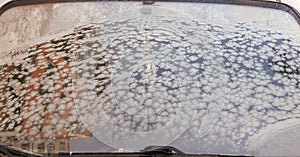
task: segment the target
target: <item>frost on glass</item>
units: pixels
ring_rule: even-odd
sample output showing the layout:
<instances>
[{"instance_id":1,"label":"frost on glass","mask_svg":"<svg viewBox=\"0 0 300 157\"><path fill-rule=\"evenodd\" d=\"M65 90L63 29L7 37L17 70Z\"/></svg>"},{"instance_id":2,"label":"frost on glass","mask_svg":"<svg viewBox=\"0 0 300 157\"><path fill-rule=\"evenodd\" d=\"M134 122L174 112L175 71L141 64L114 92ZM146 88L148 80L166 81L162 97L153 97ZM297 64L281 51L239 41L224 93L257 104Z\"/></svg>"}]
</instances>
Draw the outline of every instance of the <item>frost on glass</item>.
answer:
<instances>
[{"instance_id":1,"label":"frost on glass","mask_svg":"<svg viewBox=\"0 0 300 157\"><path fill-rule=\"evenodd\" d=\"M0 47L1 57L3 60L7 54L11 51L18 49L22 49L31 45L38 44L42 41L50 40L56 37L62 36L73 32L74 27L83 25L95 21L99 22L107 20L112 16L116 16L131 9L136 8L138 3L133 2L129 3L123 2L125 3L107 2L103 3L97 2L100 4L94 3L77 3L54 3L38 5L33 5L18 7L13 8L6 11L1 15L0 20L0 41L2 45L6 45ZM78 10L81 10L79 15Z\"/></svg>"},{"instance_id":2,"label":"frost on glass","mask_svg":"<svg viewBox=\"0 0 300 157\"><path fill-rule=\"evenodd\" d=\"M15 138L19 140L30 141L63 137L68 138L84 129L83 125L100 141L114 148L123 148L127 150L139 150L149 145L172 145L183 151L201 153L247 153L257 155L297 155L296 146L300 146L299 133L296 131L300 124L299 114L300 90L300 61L299 26L290 14L277 10L227 5L199 4L156 3L161 5L149 6L133 5L133 9L109 19L93 20L70 24L73 28L63 35L59 34L48 40L43 40L26 48L6 52L9 56L3 59L1 65L0 85L1 121L1 130L19 132ZM240 10L256 12L250 18L248 14L238 14ZM56 9L57 14L63 16L60 9ZM4 143L11 139L0 138ZM291 143L296 147L288 147L287 143ZM57 16L54 20L64 17ZM71 10L77 7L69 6ZM91 9L90 13L96 10Z\"/></svg>"},{"instance_id":3,"label":"frost on glass","mask_svg":"<svg viewBox=\"0 0 300 157\"><path fill-rule=\"evenodd\" d=\"M165 145L169 144L183 133L190 124L198 110L208 111L206 119L203 123L199 123L199 127L195 132L196 136L205 136L216 120L223 105L223 87L226 80L222 63L223 59L217 54L211 51L208 37L196 40L197 36L209 36L202 30L199 35L194 33L199 29L211 29L211 36L223 33L214 30L211 26L184 19L174 18L167 18L158 16L151 19L135 18L125 19L93 25L93 29L86 40L78 41L79 46L74 67L76 78L72 80L75 84L75 101L82 119L95 136L111 146L137 150L143 147L154 144ZM103 132L107 132L106 136L102 136Z\"/></svg>"}]
</instances>

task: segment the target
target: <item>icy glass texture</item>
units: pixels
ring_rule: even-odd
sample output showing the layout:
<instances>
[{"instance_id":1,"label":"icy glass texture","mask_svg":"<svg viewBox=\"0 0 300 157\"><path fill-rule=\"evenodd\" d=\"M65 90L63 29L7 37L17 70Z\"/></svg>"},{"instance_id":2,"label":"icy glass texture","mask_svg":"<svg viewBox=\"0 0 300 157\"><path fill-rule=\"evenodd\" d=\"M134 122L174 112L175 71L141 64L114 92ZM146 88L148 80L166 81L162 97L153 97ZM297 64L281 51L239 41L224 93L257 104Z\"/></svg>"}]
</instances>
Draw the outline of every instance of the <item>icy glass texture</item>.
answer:
<instances>
[{"instance_id":1,"label":"icy glass texture","mask_svg":"<svg viewBox=\"0 0 300 157\"><path fill-rule=\"evenodd\" d=\"M98 140L116 149L139 150L149 145L172 145L185 152L206 153L226 153L264 155L299 155L300 136L297 130L300 124L300 27L294 18L285 11L256 7L214 4L188 3L170 3L158 2L151 6L144 6L137 2L93 2L95 3L52 4L22 7L9 10L1 16L0 42L4 45L0 49L1 55L0 82L1 130L18 132L17 139L27 141L50 139L61 137L69 138L76 128L84 128L83 124ZM2 137L1 141L10 140Z\"/></svg>"}]
</instances>

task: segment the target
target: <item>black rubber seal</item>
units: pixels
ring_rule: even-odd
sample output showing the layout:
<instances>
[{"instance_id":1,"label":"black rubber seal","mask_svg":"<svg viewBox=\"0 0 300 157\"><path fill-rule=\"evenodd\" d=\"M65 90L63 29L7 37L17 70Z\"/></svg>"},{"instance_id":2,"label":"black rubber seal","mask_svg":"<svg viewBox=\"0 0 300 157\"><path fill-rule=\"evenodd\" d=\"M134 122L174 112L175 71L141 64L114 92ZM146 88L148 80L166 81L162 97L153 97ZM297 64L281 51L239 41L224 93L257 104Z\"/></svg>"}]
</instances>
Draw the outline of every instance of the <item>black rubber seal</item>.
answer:
<instances>
[{"instance_id":1,"label":"black rubber seal","mask_svg":"<svg viewBox=\"0 0 300 157\"><path fill-rule=\"evenodd\" d=\"M195 3L205 3L224 4L237 5L254 6L259 7L276 9L281 10L287 12L293 16L295 18L299 25L300 25L300 13L294 8L288 5L283 3L270 1L254 0L159 0L157 1L152 1L155 2L174 2ZM37 4L54 3L75 2L103 2L108 1L129 2L139 2L143 3L143 0L12 0L7 2L0 6L0 17L7 10L14 7L21 6Z\"/></svg>"}]
</instances>

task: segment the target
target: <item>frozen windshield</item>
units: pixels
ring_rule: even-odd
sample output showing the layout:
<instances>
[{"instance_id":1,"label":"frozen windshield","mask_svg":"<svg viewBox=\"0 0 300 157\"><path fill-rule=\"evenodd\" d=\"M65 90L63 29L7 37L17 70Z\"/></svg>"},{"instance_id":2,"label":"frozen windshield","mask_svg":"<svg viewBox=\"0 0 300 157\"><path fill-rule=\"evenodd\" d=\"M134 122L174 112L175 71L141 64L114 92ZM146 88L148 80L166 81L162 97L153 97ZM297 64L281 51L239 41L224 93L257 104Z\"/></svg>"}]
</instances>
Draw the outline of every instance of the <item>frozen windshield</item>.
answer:
<instances>
[{"instance_id":1,"label":"frozen windshield","mask_svg":"<svg viewBox=\"0 0 300 157\"><path fill-rule=\"evenodd\" d=\"M138 151L150 145L173 146L185 152L196 153L247 154L264 156L277 155L281 156L300 155L300 136L299 132L300 124L300 28L297 13L282 4L280 8L276 3L263 3L265 7L254 6L227 4L176 2L156 2L150 5L145 5L141 2L82 2L80 3L66 3L31 5L9 9L0 16L0 142L17 147L39 153L56 153L60 151L92 151L97 152L123 150L128 151ZM279 7L275 9L270 6Z\"/></svg>"}]
</instances>

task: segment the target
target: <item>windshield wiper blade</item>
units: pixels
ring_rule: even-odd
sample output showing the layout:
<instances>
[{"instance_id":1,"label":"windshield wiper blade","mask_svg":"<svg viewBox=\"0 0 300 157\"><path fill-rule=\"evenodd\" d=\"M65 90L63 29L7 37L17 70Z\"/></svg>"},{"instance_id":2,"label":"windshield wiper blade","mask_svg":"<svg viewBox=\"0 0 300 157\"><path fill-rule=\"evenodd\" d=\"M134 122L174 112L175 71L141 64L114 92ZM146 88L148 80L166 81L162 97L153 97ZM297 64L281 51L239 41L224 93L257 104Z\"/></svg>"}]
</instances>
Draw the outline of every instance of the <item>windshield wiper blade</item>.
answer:
<instances>
[{"instance_id":1,"label":"windshield wiper blade","mask_svg":"<svg viewBox=\"0 0 300 157\"><path fill-rule=\"evenodd\" d=\"M28 151L18 148L10 146L5 146L7 145L0 144L0 156L9 157L43 157L43 155L38 154Z\"/></svg>"},{"instance_id":2,"label":"windshield wiper blade","mask_svg":"<svg viewBox=\"0 0 300 157\"><path fill-rule=\"evenodd\" d=\"M60 152L57 157L97 157L146 157L253 157L255 156L249 155L238 155L208 154L187 154L181 151L174 147L170 146L150 146L139 152L90 152Z\"/></svg>"},{"instance_id":3,"label":"windshield wiper blade","mask_svg":"<svg viewBox=\"0 0 300 157\"><path fill-rule=\"evenodd\" d=\"M212 154L187 154L181 151L174 147L170 146L148 146L143 150L139 152L73 152L75 153L69 152L61 152L54 156L63 157L114 157L254 157L250 155L234 155ZM43 155L38 154L18 148L10 146L8 146L0 144L0 156L9 157L43 157Z\"/></svg>"}]
</instances>

